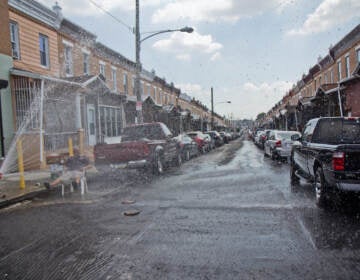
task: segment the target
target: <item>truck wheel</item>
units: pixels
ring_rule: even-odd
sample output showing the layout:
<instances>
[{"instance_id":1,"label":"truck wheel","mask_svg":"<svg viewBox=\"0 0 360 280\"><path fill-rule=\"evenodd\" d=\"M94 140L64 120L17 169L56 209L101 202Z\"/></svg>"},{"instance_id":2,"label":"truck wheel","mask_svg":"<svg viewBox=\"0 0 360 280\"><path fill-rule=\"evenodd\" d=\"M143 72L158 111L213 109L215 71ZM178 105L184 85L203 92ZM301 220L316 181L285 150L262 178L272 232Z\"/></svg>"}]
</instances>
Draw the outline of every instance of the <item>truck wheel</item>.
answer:
<instances>
[{"instance_id":1,"label":"truck wheel","mask_svg":"<svg viewBox=\"0 0 360 280\"><path fill-rule=\"evenodd\" d=\"M298 167L294 161L292 160L291 159L290 168L290 178L291 184L292 186L297 185L299 184L300 180L298 176L296 176L296 172L298 171Z\"/></svg>"},{"instance_id":2,"label":"truck wheel","mask_svg":"<svg viewBox=\"0 0 360 280\"><path fill-rule=\"evenodd\" d=\"M160 175L164 173L164 167L162 157L159 155L158 154L155 158L154 167L154 172L156 175Z\"/></svg>"},{"instance_id":3,"label":"truck wheel","mask_svg":"<svg viewBox=\"0 0 360 280\"><path fill-rule=\"evenodd\" d=\"M325 181L323 171L321 167L318 167L315 173L314 183L315 193L316 203L318 207L323 208L327 205L328 199L328 193L327 193Z\"/></svg>"}]
</instances>

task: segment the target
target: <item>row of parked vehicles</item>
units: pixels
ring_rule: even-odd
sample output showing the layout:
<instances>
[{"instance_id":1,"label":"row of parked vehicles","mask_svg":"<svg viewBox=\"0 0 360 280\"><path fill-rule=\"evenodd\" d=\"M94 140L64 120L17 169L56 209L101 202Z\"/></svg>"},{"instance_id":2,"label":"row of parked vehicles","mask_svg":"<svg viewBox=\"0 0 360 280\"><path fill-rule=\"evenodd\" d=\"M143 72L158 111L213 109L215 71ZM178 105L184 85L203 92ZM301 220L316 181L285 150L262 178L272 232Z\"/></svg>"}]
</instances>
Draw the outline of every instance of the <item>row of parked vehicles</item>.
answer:
<instances>
[{"instance_id":1,"label":"row of parked vehicles","mask_svg":"<svg viewBox=\"0 0 360 280\"><path fill-rule=\"evenodd\" d=\"M156 122L152 123L146 123L128 126L123 131L120 143L105 143L97 144L94 148L94 157L96 165L109 165L116 168L141 168L150 169L153 173L158 174L163 173L166 167L173 165L179 166L185 160L189 160L197 155L205 153L230 141L238 137L238 134L225 132L209 131L203 133L200 131L192 131L181 134L175 137L169 129L164 123Z\"/></svg>"},{"instance_id":2,"label":"row of parked vehicles","mask_svg":"<svg viewBox=\"0 0 360 280\"><path fill-rule=\"evenodd\" d=\"M288 132L290 134L290 142L288 135L281 131L259 131L254 134L254 140L257 145L264 148L265 154L282 156L283 155L289 156L290 166L290 179L292 188L295 189L301 186L301 179L305 180L311 183L314 190L316 203L319 207L338 206L342 207L346 205L351 197L359 197L360 191L360 118L356 117L325 117L321 118L315 118L308 121L301 134L297 132ZM284 148L284 143L289 143L291 149ZM334 204L334 197L340 203ZM282 148L286 152L282 155ZM262 139L264 135L266 139Z\"/></svg>"},{"instance_id":3,"label":"row of parked vehicles","mask_svg":"<svg viewBox=\"0 0 360 280\"><path fill-rule=\"evenodd\" d=\"M260 148L264 150L264 155L274 160L285 160L290 158L292 147L296 141L293 140L293 136L301 137L301 133L297 131L290 131L276 130L266 129L268 130L257 129L253 135L253 139L255 144Z\"/></svg>"}]
</instances>

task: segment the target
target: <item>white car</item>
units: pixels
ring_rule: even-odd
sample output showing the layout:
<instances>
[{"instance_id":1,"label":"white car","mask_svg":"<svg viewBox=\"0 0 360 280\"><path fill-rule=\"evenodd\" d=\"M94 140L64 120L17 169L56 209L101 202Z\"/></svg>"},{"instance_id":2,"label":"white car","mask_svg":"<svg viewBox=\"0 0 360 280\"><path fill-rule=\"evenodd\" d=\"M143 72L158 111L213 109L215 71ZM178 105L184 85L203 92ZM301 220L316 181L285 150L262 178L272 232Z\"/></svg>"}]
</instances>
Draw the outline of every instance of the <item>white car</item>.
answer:
<instances>
[{"instance_id":1,"label":"white car","mask_svg":"<svg viewBox=\"0 0 360 280\"><path fill-rule=\"evenodd\" d=\"M273 159L285 159L289 157L290 157L292 146L295 142L296 141L291 140L292 135L297 135L301 136L301 133L297 131L284 131L274 130L270 132L268 140L265 142L264 147L264 155L267 156L271 157Z\"/></svg>"}]
</instances>

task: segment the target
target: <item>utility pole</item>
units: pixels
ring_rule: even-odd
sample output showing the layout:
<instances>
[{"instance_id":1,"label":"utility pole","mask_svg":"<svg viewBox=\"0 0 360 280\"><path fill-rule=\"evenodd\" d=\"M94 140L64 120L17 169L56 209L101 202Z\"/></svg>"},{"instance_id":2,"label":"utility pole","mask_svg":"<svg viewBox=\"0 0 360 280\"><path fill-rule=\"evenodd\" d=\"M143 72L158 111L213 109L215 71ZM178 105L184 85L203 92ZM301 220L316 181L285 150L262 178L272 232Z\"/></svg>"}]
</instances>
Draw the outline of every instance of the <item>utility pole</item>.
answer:
<instances>
[{"instance_id":1,"label":"utility pole","mask_svg":"<svg viewBox=\"0 0 360 280\"><path fill-rule=\"evenodd\" d=\"M211 87L211 130L214 130L214 109L213 94L213 87Z\"/></svg>"},{"instance_id":2,"label":"utility pole","mask_svg":"<svg viewBox=\"0 0 360 280\"><path fill-rule=\"evenodd\" d=\"M136 118L137 116L136 122L139 123L143 123L142 104L142 99L140 87L140 75L141 71L140 54L140 28L139 17L140 19L139 10L139 0L136 0L136 18L135 35L136 55L136 67L135 88L135 92L137 100L136 105Z\"/></svg>"}]
</instances>

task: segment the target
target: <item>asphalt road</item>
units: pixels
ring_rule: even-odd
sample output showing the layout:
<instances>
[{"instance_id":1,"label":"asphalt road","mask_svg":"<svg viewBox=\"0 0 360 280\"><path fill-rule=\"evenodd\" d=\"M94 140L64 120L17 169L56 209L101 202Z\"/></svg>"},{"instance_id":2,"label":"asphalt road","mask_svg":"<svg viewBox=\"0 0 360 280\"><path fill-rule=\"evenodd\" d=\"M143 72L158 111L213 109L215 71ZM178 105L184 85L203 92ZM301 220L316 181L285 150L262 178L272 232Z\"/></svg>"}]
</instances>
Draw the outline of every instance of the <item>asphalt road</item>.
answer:
<instances>
[{"instance_id":1,"label":"asphalt road","mask_svg":"<svg viewBox=\"0 0 360 280\"><path fill-rule=\"evenodd\" d=\"M288 165L264 157L262 152L251 142L238 139L214 151L185 163L181 167L168 170L164 176L156 177L136 171L122 171L101 173L89 179L89 193L83 197L77 192L62 197L56 191L30 202L0 210L0 279L360 279L360 273L360 209L354 201L345 211L341 209L326 211L316 208L311 185L304 182L294 191L290 186ZM125 211L140 210L137 216L124 216ZM133 200L134 204L122 204Z\"/></svg>"}]
</instances>

